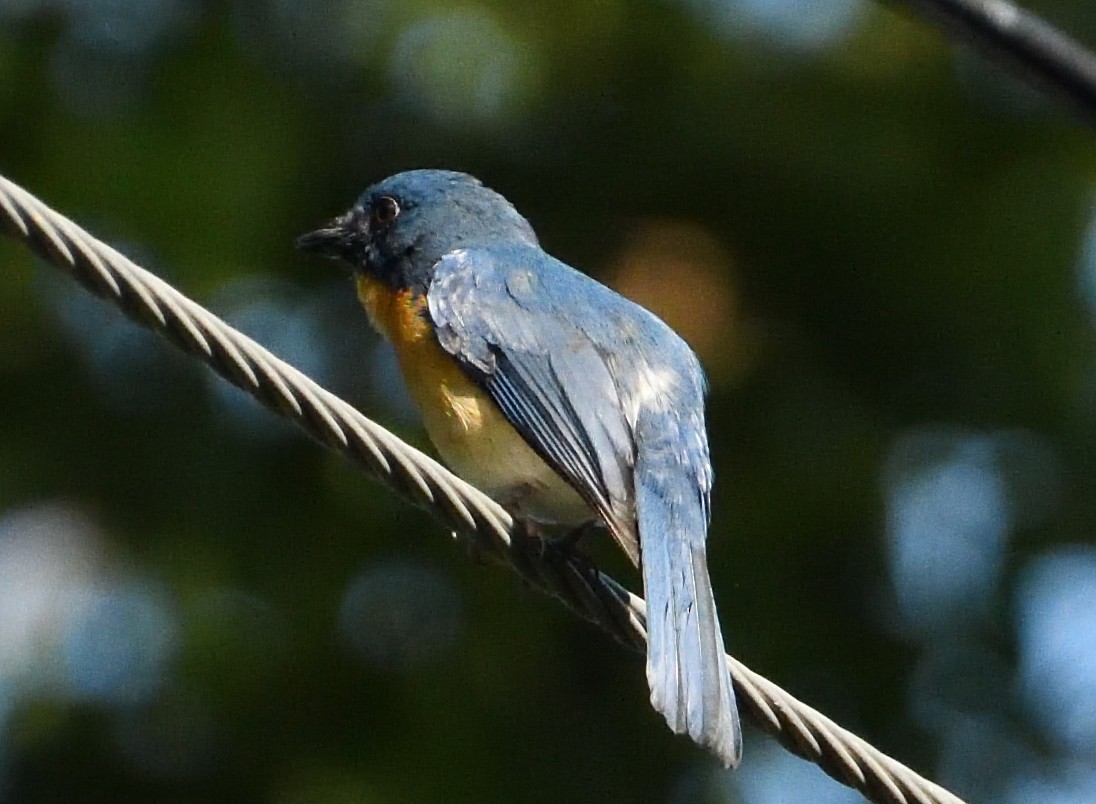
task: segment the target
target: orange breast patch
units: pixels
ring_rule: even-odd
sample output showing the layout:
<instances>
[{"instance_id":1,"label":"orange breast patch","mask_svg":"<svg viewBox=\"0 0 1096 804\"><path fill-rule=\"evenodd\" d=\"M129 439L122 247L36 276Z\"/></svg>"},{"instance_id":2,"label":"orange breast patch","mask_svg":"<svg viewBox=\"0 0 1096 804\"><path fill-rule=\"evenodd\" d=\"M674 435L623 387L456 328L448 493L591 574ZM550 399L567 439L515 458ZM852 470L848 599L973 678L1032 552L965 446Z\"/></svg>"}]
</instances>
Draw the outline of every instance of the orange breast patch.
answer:
<instances>
[{"instance_id":1,"label":"orange breast patch","mask_svg":"<svg viewBox=\"0 0 1096 804\"><path fill-rule=\"evenodd\" d=\"M457 443L473 437L483 426L486 417L497 413L492 402L461 370L453 357L444 351L438 343L426 311L426 298L405 290L395 290L383 282L365 276L358 278L358 295L375 328L391 342L396 352L405 381L421 413L431 438L444 456L460 449Z\"/></svg>"},{"instance_id":2,"label":"orange breast patch","mask_svg":"<svg viewBox=\"0 0 1096 804\"><path fill-rule=\"evenodd\" d=\"M441 456L455 472L505 505L516 503L515 494L521 495L523 511L543 521L569 523L588 521L593 515L585 502L525 442L485 392L464 374L454 358L439 345L426 311L426 298L402 291L369 277L358 278L358 295L376 329L393 344L407 387L421 413L426 430Z\"/></svg>"}]
</instances>

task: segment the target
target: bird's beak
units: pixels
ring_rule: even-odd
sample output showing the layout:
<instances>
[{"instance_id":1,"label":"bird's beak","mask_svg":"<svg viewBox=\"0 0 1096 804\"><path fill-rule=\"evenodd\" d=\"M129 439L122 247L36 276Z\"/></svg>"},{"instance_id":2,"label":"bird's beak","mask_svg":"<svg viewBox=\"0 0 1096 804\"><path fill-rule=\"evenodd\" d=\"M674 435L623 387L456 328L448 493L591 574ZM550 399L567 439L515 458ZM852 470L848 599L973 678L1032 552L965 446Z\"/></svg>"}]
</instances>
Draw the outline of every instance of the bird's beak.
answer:
<instances>
[{"instance_id":1,"label":"bird's beak","mask_svg":"<svg viewBox=\"0 0 1096 804\"><path fill-rule=\"evenodd\" d=\"M300 236L296 242L296 247L303 251L331 258L339 258L350 260L356 238L355 233L349 225L348 216L342 216L331 221L324 227Z\"/></svg>"}]
</instances>

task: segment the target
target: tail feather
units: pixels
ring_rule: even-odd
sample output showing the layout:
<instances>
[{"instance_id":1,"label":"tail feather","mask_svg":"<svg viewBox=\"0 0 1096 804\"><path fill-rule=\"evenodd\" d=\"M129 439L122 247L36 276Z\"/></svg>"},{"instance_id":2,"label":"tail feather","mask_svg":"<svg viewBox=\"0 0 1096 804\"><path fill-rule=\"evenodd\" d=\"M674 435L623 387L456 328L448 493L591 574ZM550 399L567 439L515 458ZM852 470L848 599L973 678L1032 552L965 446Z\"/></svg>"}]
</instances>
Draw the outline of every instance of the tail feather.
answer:
<instances>
[{"instance_id":1,"label":"tail feather","mask_svg":"<svg viewBox=\"0 0 1096 804\"><path fill-rule=\"evenodd\" d=\"M667 493L667 487L641 475L637 487L637 511L640 531L648 633L647 673L652 704L676 733L689 735L694 741L710 749L726 767L738 766L742 751L741 728L707 567L705 547L706 517L699 501Z\"/></svg>"}]
</instances>

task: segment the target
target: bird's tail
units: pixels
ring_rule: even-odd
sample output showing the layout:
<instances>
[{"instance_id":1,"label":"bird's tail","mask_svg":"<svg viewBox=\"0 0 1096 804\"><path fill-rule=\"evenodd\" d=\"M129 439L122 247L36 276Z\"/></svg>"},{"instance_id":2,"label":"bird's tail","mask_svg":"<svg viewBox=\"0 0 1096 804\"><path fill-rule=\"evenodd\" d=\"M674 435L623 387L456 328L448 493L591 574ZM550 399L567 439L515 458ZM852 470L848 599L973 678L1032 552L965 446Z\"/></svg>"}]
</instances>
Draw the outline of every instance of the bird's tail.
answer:
<instances>
[{"instance_id":1,"label":"bird's tail","mask_svg":"<svg viewBox=\"0 0 1096 804\"><path fill-rule=\"evenodd\" d=\"M738 766L742 751L741 728L707 567L705 545L707 518L705 508L694 489L685 490L676 488L679 481L637 465L637 514L640 532L648 634L647 672L652 704L677 734L687 733L695 742L710 749L726 767Z\"/></svg>"}]
</instances>

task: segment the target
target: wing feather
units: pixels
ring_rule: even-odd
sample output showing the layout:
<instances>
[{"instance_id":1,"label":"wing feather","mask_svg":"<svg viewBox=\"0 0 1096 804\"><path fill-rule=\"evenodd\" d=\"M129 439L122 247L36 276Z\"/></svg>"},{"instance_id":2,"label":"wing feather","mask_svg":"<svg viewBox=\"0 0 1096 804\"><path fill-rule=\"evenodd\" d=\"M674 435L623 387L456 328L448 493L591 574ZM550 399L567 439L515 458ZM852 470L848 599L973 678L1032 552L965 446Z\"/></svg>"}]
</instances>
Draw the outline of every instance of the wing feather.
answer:
<instances>
[{"instance_id":1,"label":"wing feather","mask_svg":"<svg viewBox=\"0 0 1096 804\"><path fill-rule=\"evenodd\" d=\"M487 392L526 442L590 504L635 563L639 563L639 546L634 519L634 488L631 480L636 450L608 364L580 324L556 305L554 297L537 289L538 275L526 261L542 253L530 249L456 251L439 262L428 298L429 308L441 344ZM592 286L601 287L583 277Z\"/></svg>"}]
</instances>

